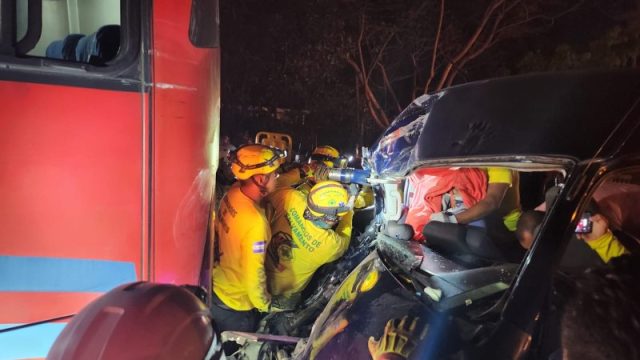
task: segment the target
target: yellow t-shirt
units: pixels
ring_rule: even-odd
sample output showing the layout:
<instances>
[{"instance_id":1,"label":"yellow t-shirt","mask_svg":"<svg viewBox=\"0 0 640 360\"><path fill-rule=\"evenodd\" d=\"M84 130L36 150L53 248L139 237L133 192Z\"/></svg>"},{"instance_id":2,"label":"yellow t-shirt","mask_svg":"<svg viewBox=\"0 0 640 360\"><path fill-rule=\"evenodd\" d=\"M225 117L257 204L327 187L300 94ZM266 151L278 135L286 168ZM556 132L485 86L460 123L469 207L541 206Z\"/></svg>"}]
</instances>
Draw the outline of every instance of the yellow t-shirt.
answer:
<instances>
[{"instance_id":1,"label":"yellow t-shirt","mask_svg":"<svg viewBox=\"0 0 640 360\"><path fill-rule=\"evenodd\" d=\"M359 192L355 200L355 208L360 209L368 207L374 204L374 194L371 186L363 186Z\"/></svg>"},{"instance_id":2,"label":"yellow t-shirt","mask_svg":"<svg viewBox=\"0 0 640 360\"><path fill-rule=\"evenodd\" d=\"M294 186L302 181L300 174L300 170L297 168L293 168L281 174L277 179L276 188L289 187Z\"/></svg>"},{"instance_id":3,"label":"yellow t-shirt","mask_svg":"<svg viewBox=\"0 0 640 360\"><path fill-rule=\"evenodd\" d=\"M521 214L519 187L519 178L518 173L505 168L487 168L488 183L505 183L509 185L509 188L498 210L498 214L503 217L503 221L508 230L515 231Z\"/></svg>"},{"instance_id":4,"label":"yellow t-shirt","mask_svg":"<svg viewBox=\"0 0 640 360\"><path fill-rule=\"evenodd\" d=\"M220 264L213 269L212 275L213 291L228 307L240 311L247 311L255 308L264 312L268 311L270 303L270 296L267 290L266 277L264 268L265 254L271 235L270 227L263 210L249 198L242 193L237 182L222 199L215 224L220 253Z\"/></svg>"},{"instance_id":5,"label":"yellow t-shirt","mask_svg":"<svg viewBox=\"0 0 640 360\"><path fill-rule=\"evenodd\" d=\"M303 215L306 208L306 195L296 189L281 189L268 196L269 205L273 208L273 214L270 219L272 232L272 238L268 248L268 253L265 267L269 281L269 289L271 294L286 297L298 296L301 291L305 288L315 271L322 265L335 260L344 254L349 245L352 229L353 210L343 216L335 230L316 227L311 221L304 219Z\"/></svg>"},{"instance_id":6,"label":"yellow t-shirt","mask_svg":"<svg viewBox=\"0 0 640 360\"><path fill-rule=\"evenodd\" d=\"M611 259L628 253L626 249L613 234L611 231L609 231L597 239L590 241L585 241L589 247L596 251L601 258L607 264Z\"/></svg>"}]
</instances>

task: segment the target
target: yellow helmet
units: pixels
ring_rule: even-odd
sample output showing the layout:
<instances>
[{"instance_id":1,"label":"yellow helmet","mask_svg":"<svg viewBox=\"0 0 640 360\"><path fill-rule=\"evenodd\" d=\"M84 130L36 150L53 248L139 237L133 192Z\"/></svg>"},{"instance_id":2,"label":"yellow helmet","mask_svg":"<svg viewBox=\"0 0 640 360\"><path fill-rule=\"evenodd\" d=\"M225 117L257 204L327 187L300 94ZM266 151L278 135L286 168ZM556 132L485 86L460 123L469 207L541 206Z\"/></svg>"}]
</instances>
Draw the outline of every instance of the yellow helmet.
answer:
<instances>
[{"instance_id":1,"label":"yellow helmet","mask_svg":"<svg viewBox=\"0 0 640 360\"><path fill-rule=\"evenodd\" d=\"M231 170L235 177L240 180L245 180L254 175L271 173L277 169L285 159L286 154L279 149L259 144L248 144L240 147L230 155L231 166Z\"/></svg>"},{"instance_id":2,"label":"yellow helmet","mask_svg":"<svg viewBox=\"0 0 640 360\"><path fill-rule=\"evenodd\" d=\"M307 207L313 217L326 217L334 219L347 213L351 209L348 205L348 194L346 190L339 182L333 181L321 181L312 187L307 197Z\"/></svg>"},{"instance_id":3,"label":"yellow helmet","mask_svg":"<svg viewBox=\"0 0 640 360\"><path fill-rule=\"evenodd\" d=\"M340 154L338 150L331 146L327 145L323 145L321 146L317 146L313 151L311 155L310 160L311 161L323 162L326 166L330 167L334 167L339 164L339 160Z\"/></svg>"}]
</instances>

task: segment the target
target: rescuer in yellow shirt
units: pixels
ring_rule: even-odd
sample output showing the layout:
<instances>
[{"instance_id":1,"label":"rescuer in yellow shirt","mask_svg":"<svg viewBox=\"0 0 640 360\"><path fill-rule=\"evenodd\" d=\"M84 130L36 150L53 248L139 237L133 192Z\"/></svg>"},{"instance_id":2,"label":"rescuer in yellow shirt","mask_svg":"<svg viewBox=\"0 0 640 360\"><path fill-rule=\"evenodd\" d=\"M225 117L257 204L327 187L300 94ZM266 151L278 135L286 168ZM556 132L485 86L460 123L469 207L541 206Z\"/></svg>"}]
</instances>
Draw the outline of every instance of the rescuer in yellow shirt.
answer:
<instances>
[{"instance_id":1,"label":"rescuer in yellow shirt","mask_svg":"<svg viewBox=\"0 0 640 360\"><path fill-rule=\"evenodd\" d=\"M324 264L331 262L342 256L349 246L352 229L353 211L347 190L340 183L333 181L322 181L313 186L307 195L295 189L280 189L268 197L268 201L273 210L271 221L272 236L265 265L269 282L269 289L274 298L274 307L282 309L291 309L296 305L302 292L317 269Z\"/></svg>"},{"instance_id":2,"label":"rescuer in yellow shirt","mask_svg":"<svg viewBox=\"0 0 640 360\"><path fill-rule=\"evenodd\" d=\"M221 202L215 221L216 240L218 245L219 263L212 271L212 315L219 332L230 330L252 332L257 330L259 318L258 312L268 312L271 300L267 287L264 265L267 246L272 234L261 201L276 188L277 170L283 160L283 153L276 149L256 144L241 146L231 157L231 168L234 175L238 180L224 197Z\"/></svg>"},{"instance_id":3,"label":"rescuer in yellow shirt","mask_svg":"<svg viewBox=\"0 0 640 360\"><path fill-rule=\"evenodd\" d=\"M339 151L334 147L327 145L316 146L309 159L309 165L312 165L312 176L307 176L301 184L296 187L306 195L317 180L315 174L318 170L314 165L320 165L321 171L327 170L323 168L337 168L346 166L344 159L340 157ZM327 179L318 179L322 181Z\"/></svg>"},{"instance_id":4,"label":"rescuer in yellow shirt","mask_svg":"<svg viewBox=\"0 0 640 360\"><path fill-rule=\"evenodd\" d=\"M290 164L281 174L277 182L277 188L286 187L297 187L308 183L313 184L315 183L315 175L317 171L325 171L320 169L327 168L324 164L316 162L305 164L298 164L300 163Z\"/></svg>"},{"instance_id":5,"label":"rescuer in yellow shirt","mask_svg":"<svg viewBox=\"0 0 640 360\"><path fill-rule=\"evenodd\" d=\"M325 171L328 166L330 168L344 159L339 158L339 153L334 147L323 145L315 148L307 164L295 163L289 163L284 165L280 168L281 174L277 181L277 188L288 187L296 187L300 190L306 193L316 182L315 174L319 171Z\"/></svg>"}]
</instances>

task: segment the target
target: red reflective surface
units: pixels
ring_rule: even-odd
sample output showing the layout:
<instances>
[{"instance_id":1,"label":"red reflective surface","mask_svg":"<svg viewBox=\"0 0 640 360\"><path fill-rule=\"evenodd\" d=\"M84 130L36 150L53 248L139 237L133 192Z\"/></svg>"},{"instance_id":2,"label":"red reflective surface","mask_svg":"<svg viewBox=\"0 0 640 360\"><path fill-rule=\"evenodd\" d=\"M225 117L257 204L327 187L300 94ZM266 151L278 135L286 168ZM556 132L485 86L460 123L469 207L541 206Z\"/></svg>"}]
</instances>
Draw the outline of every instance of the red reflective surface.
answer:
<instances>
[{"instance_id":1,"label":"red reflective surface","mask_svg":"<svg viewBox=\"0 0 640 360\"><path fill-rule=\"evenodd\" d=\"M203 252L209 207L214 178L209 170L210 166L211 147L219 119L219 50L200 49L193 46L187 38L191 3L166 0L154 4L153 72L154 83L153 102L153 211L152 215L154 246L153 250L154 268L153 279L160 282L185 283L197 284Z\"/></svg>"},{"instance_id":2,"label":"red reflective surface","mask_svg":"<svg viewBox=\"0 0 640 360\"><path fill-rule=\"evenodd\" d=\"M0 199L0 270L5 281L0 281L0 324L21 324L75 313L109 287L109 273L99 274L103 281L95 287L74 287L74 278L89 279L112 264L127 275L118 274L114 279L149 280L182 284L197 284L200 276L213 183L212 159L217 160L217 150L213 146L219 123L219 49L198 49L190 43L188 36L191 1L162 0L153 2L149 51L151 69L144 69L151 77L148 91L110 90L78 86L39 83L35 71L28 81L0 80ZM46 270L53 260L57 267L46 274L39 274L20 264L29 264L24 259L33 260ZM31 279L40 275L47 279L46 290L38 290L38 282ZM92 271L92 260L101 268ZM67 263L76 265L79 260L84 265L66 267ZM142 57L136 66L143 66Z\"/></svg>"}]
</instances>

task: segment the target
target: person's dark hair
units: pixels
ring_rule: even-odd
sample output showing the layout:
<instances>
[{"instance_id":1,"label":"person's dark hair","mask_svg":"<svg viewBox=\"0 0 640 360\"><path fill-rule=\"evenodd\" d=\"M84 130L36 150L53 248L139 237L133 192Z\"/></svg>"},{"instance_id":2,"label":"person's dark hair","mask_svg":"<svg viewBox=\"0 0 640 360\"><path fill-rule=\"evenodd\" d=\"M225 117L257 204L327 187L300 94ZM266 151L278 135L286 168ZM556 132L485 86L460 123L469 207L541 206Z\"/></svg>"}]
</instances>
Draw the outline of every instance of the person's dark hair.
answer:
<instances>
[{"instance_id":1,"label":"person's dark hair","mask_svg":"<svg viewBox=\"0 0 640 360\"><path fill-rule=\"evenodd\" d=\"M593 215L600 214L602 215L601 210L597 202L593 199L591 199L587 205L587 206L584 211L585 212L590 212L592 216Z\"/></svg>"},{"instance_id":2,"label":"person's dark hair","mask_svg":"<svg viewBox=\"0 0 640 360\"><path fill-rule=\"evenodd\" d=\"M573 360L610 359L640 359L640 257L627 255L611 260L607 267L590 269L577 282L575 295L568 301L564 314L562 324L562 342L567 359Z\"/></svg>"},{"instance_id":3,"label":"person's dark hair","mask_svg":"<svg viewBox=\"0 0 640 360\"><path fill-rule=\"evenodd\" d=\"M524 212L520 217L517 223L516 236L520 239L522 238L522 234L527 230L533 234L535 231L536 227L542 223L545 213L541 211L531 210Z\"/></svg>"}]
</instances>

